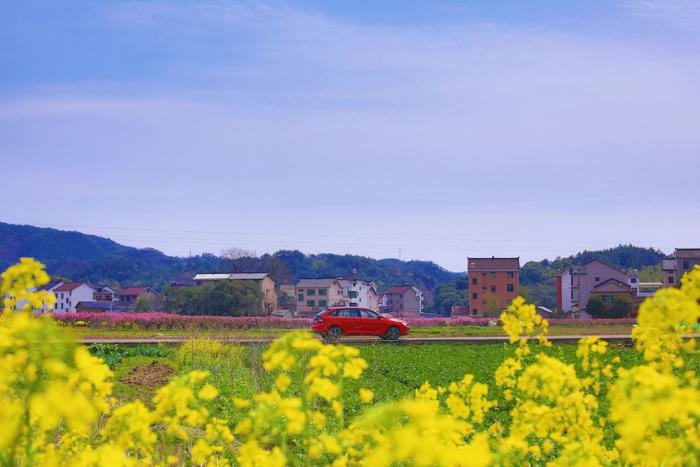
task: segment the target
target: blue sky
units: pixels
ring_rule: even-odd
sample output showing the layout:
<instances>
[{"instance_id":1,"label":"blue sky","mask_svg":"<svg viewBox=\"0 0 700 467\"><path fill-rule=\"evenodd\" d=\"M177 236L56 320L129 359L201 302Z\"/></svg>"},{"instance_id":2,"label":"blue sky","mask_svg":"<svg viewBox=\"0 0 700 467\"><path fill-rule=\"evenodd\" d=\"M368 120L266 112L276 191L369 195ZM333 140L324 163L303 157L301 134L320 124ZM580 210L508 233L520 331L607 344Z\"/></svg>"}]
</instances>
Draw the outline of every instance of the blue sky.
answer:
<instances>
[{"instance_id":1,"label":"blue sky","mask_svg":"<svg viewBox=\"0 0 700 467\"><path fill-rule=\"evenodd\" d=\"M525 262L629 243L671 250L696 245L700 223L698 171L700 167L700 3L685 0L441 2L437 1L103 2L77 0L62 2L3 2L0 6L0 165L5 202L0 205L0 221L53 227L107 236L130 246L151 246L179 256L238 246L264 254L281 248L431 260L451 270L465 270L467 256L520 256Z\"/></svg>"}]
</instances>

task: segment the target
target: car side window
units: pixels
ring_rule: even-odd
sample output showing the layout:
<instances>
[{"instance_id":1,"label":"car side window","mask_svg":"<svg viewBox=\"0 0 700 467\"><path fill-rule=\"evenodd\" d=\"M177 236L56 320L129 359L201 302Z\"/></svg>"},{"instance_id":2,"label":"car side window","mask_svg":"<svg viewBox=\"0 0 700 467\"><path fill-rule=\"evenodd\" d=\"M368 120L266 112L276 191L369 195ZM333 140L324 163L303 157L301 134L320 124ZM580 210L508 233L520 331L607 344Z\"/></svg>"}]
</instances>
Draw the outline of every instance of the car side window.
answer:
<instances>
[{"instance_id":1,"label":"car side window","mask_svg":"<svg viewBox=\"0 0 700 467\"><path fill-rule=\"evenodd\" d=\"M330 317L335 317L339 316L339 311L341 310L334 310L327 315Z\"/></svg>"},{"instance_id":2,"label":"car side window","mask_svg":"<svg viewBox=\"0 0 700 467\"><path fill-rule=\"evenodd\" d=\"M368 318L377 319L378 317L378 315L374 312L370 310L362 309L358 311L360 311L360 316L363 318Z\"/></svg>"},{"instance_id":3,"label":"car side window","mask_svg":"<svg viewBox=\"0 0 700 467\"><path fill-rule=\"evenodd\" d=\"M343 310L338 310L338 316L341 317L357 317L357 310L351 309L341 309Z\"/></svg>"}]
</instances>

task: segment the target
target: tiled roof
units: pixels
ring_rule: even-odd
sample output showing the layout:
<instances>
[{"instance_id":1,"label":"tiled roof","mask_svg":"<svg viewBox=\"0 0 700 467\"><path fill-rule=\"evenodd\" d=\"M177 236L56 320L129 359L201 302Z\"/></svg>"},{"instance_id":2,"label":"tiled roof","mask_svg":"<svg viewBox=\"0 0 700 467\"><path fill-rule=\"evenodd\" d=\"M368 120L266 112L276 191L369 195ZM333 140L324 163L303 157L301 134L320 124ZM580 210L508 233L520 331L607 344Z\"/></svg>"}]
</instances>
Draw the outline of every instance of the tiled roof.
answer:
<instances>
[{"instance_id":1,"label":"tiled roof","mask_svg":"<svg viewBox=\"0 0 700 467\"><path fill-rule=\"evenodd\" d=\"M194 276L193 281L210 281L233 280L261 280L268 276L268 273L262 272L264 273L201 273Z\"/></svg>"},{"instance_id":2,"label":"tiled roof","mask_svg":"<svg viewBox=\"0 0 700 467\"><path fill-rule=\"evenodd\" d=\"M127 288L120 293L120 295L138 295L145 291L145 290L150 288L147 286L133 286Z\"/></svg>"},{"instance_id":3,"label":"tiled roof","mask_svg":"<svg viewBox=\"0 0 700 467\"><path fill-rule=\"evenodd\" d=\"M700 248L688 249L681 249L677 248L675 251L676 258L700 258Z\"/></svg>"},{"instance_id":4,"label":"tiled roof","mask_svg":"<svg viewBox=\"0 0 700 467\"><path fill-rule=\"evenodd\" d=\"M81 305L86 308L90 308L106 310L110 310L115 312L124 310L126 307L121 306L113 302L105 301L82 301L77 303Z\"/></svg>"},{"instance_id":5,"label":"tiled roof","mask_svg":"<svg viewBox=\"0 0 700 467\"><path fill-rule=\"evenodd\" d=\"M58 286L58 285L62 284L62 281L58 280L56 281L51 281L48 283L36 289L36 291L49 291L53 288Z\"/></svg>"},{"instance_id":6,"label":"tiled roof","mask_svg":"<svg viewBox=\"0 0 700 467\"><path fill-rule=\"evenodd\" d=\"M336 282L336 278L303 278L297 283L296 287L300 288L307 287L330 287Z\"/></svg>"},{"instance_id":7,"label":"tiled roof","mask_svg":"<svg viewBox=\"0 0 700 467\"><path fill-rule=\"evenodd\" d=\"M193 281L203 281L222 280L226 280L230 277L230 273L202 273L194 275Z\"/></svg>"},{"instance_id":8,"label":"tiled roof","mask_svg":"<svg viewBox=\"0 0 700 467\"><path fill-rule=\"evenodd\" d=\"M63 284L54 290L56 292L64 292L71 291L79 287L84 284L87 284L84 282L68 282Z\"/></svg>"},{"instance_id":9,"label":"tiled roof","mask_svg":"<svg viewBox=\"0 0 700 467\"><path fill-rule=\"evenodd\" d=\"M632 287L616 279L612 278L610 278L598 284L593 287L593 290L599 289L606 285L613 285L619 288L621 288L629 292L633 291L632 290Z\"/></svg>"},{"instance_id":10,"label":"tiled roof","mask_svg":"<svg viewBox=\"0 0 700 467\"><path fill-rule=\"evenodd\" d=\"M394 293L402 294L410 290L412 290L416 293L420 293L420 289L414 286L410 285L405 285L403 286L393 286L385 292L385 294Z\"/></svg>"},{"instance_id":11,"label":"tiled roof","mask_svg":"<svg viewBox=\"0 0 700 467\"><path fill-rule=\"evenodd\" d=\"M468 258L468 271L519 271L519 257L514 258Z\"/></svg>"},{"instance_id":12,"label":"tiled roof","mask_svg":"<svg viewBox=\"0 0 700 467\"><path fill-rule=\"evenodd\" d=\"M270 274L262 272L264 273L233 273L229 275L229 280L261 280Z\"/></svg>"}]
</instances>

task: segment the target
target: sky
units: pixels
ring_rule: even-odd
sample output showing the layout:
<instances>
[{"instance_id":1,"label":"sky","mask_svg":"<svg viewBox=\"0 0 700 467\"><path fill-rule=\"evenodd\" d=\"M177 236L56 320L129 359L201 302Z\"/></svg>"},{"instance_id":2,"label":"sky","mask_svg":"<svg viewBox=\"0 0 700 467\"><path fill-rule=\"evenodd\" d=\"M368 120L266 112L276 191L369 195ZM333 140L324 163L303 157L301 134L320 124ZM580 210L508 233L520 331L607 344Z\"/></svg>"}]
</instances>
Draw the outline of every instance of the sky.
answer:
<instances>
[{"instance_id":1,"label":"sky","mask_svg":"<svg viewBox=\"0 0 700 467\"><path fill-rule=\"evenodd\" d=\"M187 256L236 247L262 254L284 249L432 261L452 271L466 271L467 257L519 256L522 263L630 243L671 253L675 247L697 247L700 228L700 3L694 0L520 1L389 0L321 1L43 1L0 2L0 210L0 222L73 230L108 237L125 245L156 248L170 255Z\"/></svg>"}]
</instances>

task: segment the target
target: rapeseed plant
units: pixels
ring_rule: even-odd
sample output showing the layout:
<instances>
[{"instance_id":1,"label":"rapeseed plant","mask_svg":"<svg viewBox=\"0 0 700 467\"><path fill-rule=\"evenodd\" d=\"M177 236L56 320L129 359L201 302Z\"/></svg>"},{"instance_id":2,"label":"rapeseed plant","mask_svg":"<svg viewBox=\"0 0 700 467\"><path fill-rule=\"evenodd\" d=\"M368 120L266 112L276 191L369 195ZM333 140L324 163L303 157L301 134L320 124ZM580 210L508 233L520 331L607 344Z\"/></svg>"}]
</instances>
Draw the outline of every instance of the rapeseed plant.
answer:
<instances>
[{"instance_id":1,"label":"rapeseed plant","mask_svg":"<svg viewBox=\"0 0 700 467\"><path fill-rule=\"evenodd\" d=\"M8 295L0 325L0 466L32 465L69 466L193 465L224 466L378 466L401 465L426 466L625 466L700 465L700 393L696 374L689 366L690 355L696 352L695 340L677 324L697 322L700 316L700 267L683 277L681 289L662 290L641 306L634 334L636 348L643 353L646 364L627 369L621 368L619 358L608 358L606 343L593 336L580 340L577 353L583 371L530 347L531 340L548 347L547 324L524 299L517 299L500 318L516 351L495 371L496 384L504 389L505 401L489 400L489 387L469 375L442 388L424 384L412 397L397 401L372 403L375 395L365 387L349 395L343 381L359 379L368 366L355 347L324 344L305 332L292 332L273 342L262 356L264 369L272 374L274 387L249 399L234 398L233 405L240 415L235 425L211 415L203 402L223 397L218 388L205 383L208 373L197 370L176 378L155 394L152 410L139 401L121 405L111 397L110 369L83 347L67 338L50 318L35 318L31 310L55 299L50 294L29 291L49 281L41 264L27 258L3 273L0 294ZM190 347L228 359L219 343L210 341L189 343ZM344 407L350 396L366 408L359 416L347 422ZM500 405L508 407L508 419L488 425L486 414ZM28 302L25 310L12 311L20 299ZM603 401L611 407L603 413Z\"/></svg>"}]
</instances>

